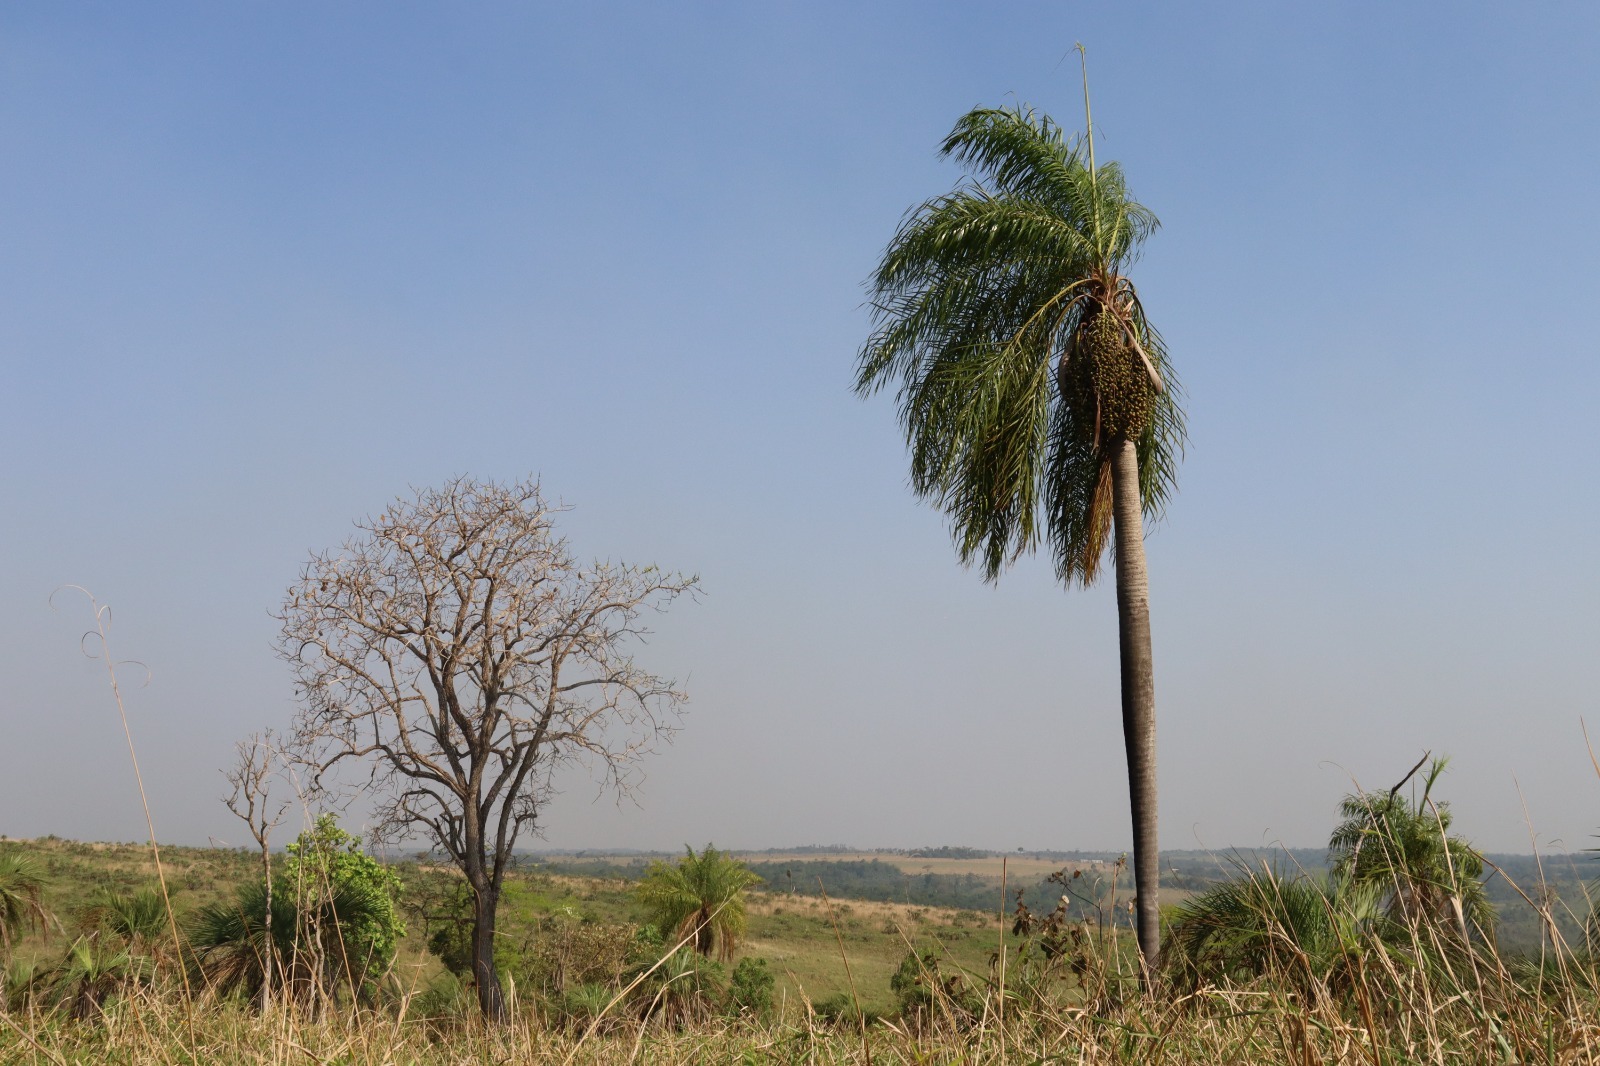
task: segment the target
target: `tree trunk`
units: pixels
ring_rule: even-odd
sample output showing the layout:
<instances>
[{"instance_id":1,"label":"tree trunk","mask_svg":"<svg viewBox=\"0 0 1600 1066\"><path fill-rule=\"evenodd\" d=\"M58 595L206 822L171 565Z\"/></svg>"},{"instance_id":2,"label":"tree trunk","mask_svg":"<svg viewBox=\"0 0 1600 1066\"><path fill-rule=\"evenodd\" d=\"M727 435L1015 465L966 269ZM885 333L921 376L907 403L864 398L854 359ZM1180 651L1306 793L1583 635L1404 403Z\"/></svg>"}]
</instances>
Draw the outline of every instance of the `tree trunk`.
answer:
<instances>
[{"instance_id":1,"label":"tree trunk","mask_svg":"<svg viewBox=\"0 0 1600 1066\"><path fill-rule=\"evenodd\" d=\"M494 959L495 925L499 887L486 879L482 886L474 885L474 915L473 972L481 1010L486 1019L497 1023L506 1019L506 1006Z\"/></svg>"},{"instance_id":2,"label":"tree trunk","mask_svg":"<svg viewBox=\"0 0 1600 1066\"><path fill-rule=\"evenodd\" d=\"M273 887L271 873L270 849L264 835L261 839L265 889L264 937L262 1008L264 1013L271 1013L274 1002L274 974L277 967L276 945L273 939Z\"/></svg>"},{"instance_id":3,"label":"tree trunk","mask_svg":"<svg viewBox=\"0 0 1600 1066\"><path fill-rule=\"evenodd\" d=\"M1115 446L1112 463L1122 708L1133 828L1137 936L1147 981L1159 960L1159 860L1155 727L1155 709L1146 563L1143 544L1141 495L1136 443L1128 439Z\"/></svg>"}]
</instances>

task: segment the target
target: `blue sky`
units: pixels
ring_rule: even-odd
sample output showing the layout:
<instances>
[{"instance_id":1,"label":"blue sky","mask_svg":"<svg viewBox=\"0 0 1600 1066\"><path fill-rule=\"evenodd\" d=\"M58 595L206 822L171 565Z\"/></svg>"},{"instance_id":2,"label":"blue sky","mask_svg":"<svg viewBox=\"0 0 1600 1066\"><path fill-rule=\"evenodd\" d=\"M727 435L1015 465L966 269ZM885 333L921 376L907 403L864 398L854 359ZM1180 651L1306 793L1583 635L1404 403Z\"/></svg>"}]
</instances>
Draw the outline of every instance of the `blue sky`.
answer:
<instances>
[{"instance_id":1,"label":"blue sky","mask_svg":"<svg viewBox=\"0 0 1600 1066\"><path fill-rule=\"evenodd\" d=\"M579 551L699 572L708 595L664 618L643 659L688 684L691 713L632 804L618 806L577 775L544 820L551 846L766 846L812 842L1114 848L1127 842L1111 590L1065 593L1036 560L989 587L956 564L940 517L911 499L891 403L850 394L854 355L868 328L862 283L904 211L960 177L934 149L963 110L1024 99L1075 125L1082 115L1073 42L1087 44L1101 154L1123 162L1134 192L1163 219L1135 274L1187 387L1191 440L1176 502L1150 538L1165 841L1171 847L1321 843L1350 781L1387 786L1427 748L1455 758L1444 786L1466 834L1496 850L1529 847L1522 800L1542 843L1578 850L1600 826L1600 788L1579 724L1597 722L1596 430L1600 13L1590 6L1196 4L236 5L15 5L0 13L0 500L0 832L132 840L144 829L105 680L77 650L89 614L49 592L78 582L113 606L115 651L151 668L128 704L161 835L189 842L240 835L216 798L233 739L293 713L269 615L303 559L397 494L462 473L505 479L540 473Z\"/></svg>"}]
</instances>

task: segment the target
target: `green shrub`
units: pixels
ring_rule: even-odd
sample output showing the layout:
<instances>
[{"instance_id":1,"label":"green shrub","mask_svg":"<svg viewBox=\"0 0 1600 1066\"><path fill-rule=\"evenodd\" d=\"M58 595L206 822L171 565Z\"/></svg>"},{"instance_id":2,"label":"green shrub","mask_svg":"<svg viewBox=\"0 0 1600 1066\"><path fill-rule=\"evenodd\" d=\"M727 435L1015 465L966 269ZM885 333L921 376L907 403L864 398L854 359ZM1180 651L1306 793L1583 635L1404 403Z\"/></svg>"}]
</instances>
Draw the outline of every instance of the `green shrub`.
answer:
<instances>
[{"instance_id":1,"label":"green shrub","mask_svg":"<svg viewBox=\"0 0 1600 1066\"><path fill-rule=\"evenodd\" d=\"M728 1006L733 1013L749 1013L762 1018L770 1015L774 1001L775 978L764 958L747 957L739 961L733 972L729 983L728 996Z\"/></svg>"}]
</instances>

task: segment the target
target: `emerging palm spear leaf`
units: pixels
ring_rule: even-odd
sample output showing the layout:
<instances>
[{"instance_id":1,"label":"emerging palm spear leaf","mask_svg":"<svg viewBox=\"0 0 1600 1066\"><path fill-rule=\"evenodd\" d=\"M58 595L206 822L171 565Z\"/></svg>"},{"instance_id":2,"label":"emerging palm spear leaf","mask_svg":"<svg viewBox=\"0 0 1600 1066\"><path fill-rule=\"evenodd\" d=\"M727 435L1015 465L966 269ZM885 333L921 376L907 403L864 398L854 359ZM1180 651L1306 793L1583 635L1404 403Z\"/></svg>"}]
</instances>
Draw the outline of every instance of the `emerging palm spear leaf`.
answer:
<instances>
[{"instance_id":1,"label":"emerging palm spear leaf","mask_svg":"<svg viewBox=\"0 0 1600 1066\"><path fill-rule=\"evenodd\" d=\"M871 283L876 329L861 351L856 388L864 396L896 382L900 417L910 447L912 488L947 512L962 562L981 561L986 579L993 581L1008 564L1047 540L1060 579L1067 585L1093 583L1115 533L1125 732L1134 818L1139 940L1147 961L1154 961L1158 946L1154 701L1141 521L1158 513L1171 491L1185 431L1166 351L1125 271L1158 220L1129 195L1117 164L1094 165L1092 138L1071 139L1052 120L1020 105L1011 109L975 109L959 121L941 148L973 173L972 181L913 210L890 243Z\"/></svg>"}]
</instances>

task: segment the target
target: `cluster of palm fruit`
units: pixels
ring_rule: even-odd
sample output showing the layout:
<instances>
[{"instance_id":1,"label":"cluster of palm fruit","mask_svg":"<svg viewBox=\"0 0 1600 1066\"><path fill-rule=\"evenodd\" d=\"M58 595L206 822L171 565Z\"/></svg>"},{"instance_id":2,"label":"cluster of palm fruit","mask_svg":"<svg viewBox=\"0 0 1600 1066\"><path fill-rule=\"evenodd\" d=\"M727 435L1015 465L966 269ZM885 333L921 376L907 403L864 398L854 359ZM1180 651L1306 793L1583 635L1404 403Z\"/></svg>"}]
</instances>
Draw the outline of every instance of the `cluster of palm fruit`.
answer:
<instances>
[{"instance_id":1,"label":"cluster of palm fruit","mask_svg":"<svg viewBox=\"0 0 1600 1066\"><path fill-rule=\"evenodd\" d=\"M1137 438L1149 422L1155 398L1154 388L1141 358L1126 337L1124 325L1116 313L1098 308L1076 332L1074 345L1062 366L1059 381L1064 400L1096 422L1098 442L1112 442Z\"/></svg>"}]
</instances>

